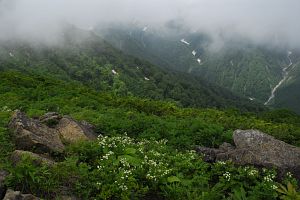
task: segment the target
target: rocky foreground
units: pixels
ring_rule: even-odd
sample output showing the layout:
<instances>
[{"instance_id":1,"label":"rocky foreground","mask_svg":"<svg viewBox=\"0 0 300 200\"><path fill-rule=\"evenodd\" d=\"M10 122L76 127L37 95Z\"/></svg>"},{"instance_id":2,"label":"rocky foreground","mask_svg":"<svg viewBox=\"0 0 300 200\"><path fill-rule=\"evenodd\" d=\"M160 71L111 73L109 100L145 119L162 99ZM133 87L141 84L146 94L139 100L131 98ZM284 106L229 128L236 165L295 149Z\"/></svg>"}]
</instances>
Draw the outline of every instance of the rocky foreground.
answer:
<instances>
[{"instance_id":1,"label":"rocky foreground","mask_svg":"<svg viewBox=\"0 0 300 200\"><path fill-rule=\"evenodd\" d=\"M68 116L62 116L56 113L48 113L38 119L29 118L25 113L16 110L9 124L9 128L13 135L15 145L17 150L12 153L11 158L12 164L17 165L21 161L22 157L27 156L31 157L37 165L45 164L48 165L54 165L57 163L52 159L51 155L56 154L62 154L65 148L65 144L68 144L83 140L91 140L96 139L96 135L94 131L94 127L90 124L84 121L79 122ZM0 199L9 200L37 200L38 198L28 194L22 194L18 191L8 190L4 184L5 177L7 177L8 173L0 170ZM75 199L73 196L62 196L61 199Z\"/></svg>"},{"instance_id":2,"label":"rocky foreground","mask_svg":"<svg viewBox=\"0 0 300 200\"><path fill-rule=\"evenodd\" d=\"M292 172L295 177L300 181L300 148L290 145L282 141L278 140L273 137L261 132L257 130L236 130L233 135L233 138L235 146L227 143L222 144L218 149L202 147L196 147L197 152L204 154L204 159L208 162L224 161L229 160L233 161L236 165L253 165L257 167L277 168L280 174L284 174L288 172Z\"/></svg>"},{"instance_id":3,"label":"rocky foreground","mask_svg":"<svg viewBox=\"0 0 300 200\"><path fill-rule=\"evenodd\" d=\"M11 160L14 165L18 164L24 156L33 158L34 164L38 165L45 164L51 166L57 164L52 157L52 155L64 154L65 145L83 140L92 140L98 138L93 126L85 121L79 122L68 116L62 116L56 113L48 113L38 119L29 118L26 114L16 110L9 124L9 127L13 135L16 149L11 156ZM234 142L235 146L225 143L217 149L212 148L200 147L196 148L199 153L204 154L204 161L211 162L231 160L238 165L253 165L258 167L277 168L280 174L288 172L292 172L295 177L300 181L300 148L285 143L257 130L236 130L233 135ZM5 179L9 174L4 171L0 171L0 199L9 200L35 200L40 199L30 194L22 194L18 191L14 191L6 187L4 183ZM66 191L66 194L62 194L61 199L77 199Z\"/></svg>"}]
</instances>

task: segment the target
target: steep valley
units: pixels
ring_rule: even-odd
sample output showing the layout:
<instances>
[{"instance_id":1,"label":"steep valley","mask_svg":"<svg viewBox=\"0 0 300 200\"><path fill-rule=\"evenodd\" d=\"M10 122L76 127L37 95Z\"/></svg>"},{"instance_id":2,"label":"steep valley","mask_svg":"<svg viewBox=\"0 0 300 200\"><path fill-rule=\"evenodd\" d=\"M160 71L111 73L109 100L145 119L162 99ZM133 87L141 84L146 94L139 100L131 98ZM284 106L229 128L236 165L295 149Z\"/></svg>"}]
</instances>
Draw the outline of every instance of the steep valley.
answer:
<instances>
[{"instance_id":1,"label":"steep valley","mask_svg":"<svg viewBox=\"0 0 300 200\"><path fill-rule=\"evenodd\" d=\"M129 54L149 61L165 69L171 69L194 75L201 77L205 80L226 88L233 92L244 96L252 101L254 100L261 103L272 107L293 108L293 110L298 112L299 108L299 104L292 104L290 103L300 101L296 94L290 101L286 101L286 98L282 99L282 95L277 95L277 91L282 90L293 82L299 79L297 72L299 56L299 51L283 47L273 47L266 45L258 45L244 38L224 39L224 42L217 43L209 35L202 33L190 33L186 31L179 32L176 35L173 30L164 31L152 30L148 27L146 31L137 26L112 26L112 27L96 30L101 35L114 46Z\"/></svg>"}]
</instances>

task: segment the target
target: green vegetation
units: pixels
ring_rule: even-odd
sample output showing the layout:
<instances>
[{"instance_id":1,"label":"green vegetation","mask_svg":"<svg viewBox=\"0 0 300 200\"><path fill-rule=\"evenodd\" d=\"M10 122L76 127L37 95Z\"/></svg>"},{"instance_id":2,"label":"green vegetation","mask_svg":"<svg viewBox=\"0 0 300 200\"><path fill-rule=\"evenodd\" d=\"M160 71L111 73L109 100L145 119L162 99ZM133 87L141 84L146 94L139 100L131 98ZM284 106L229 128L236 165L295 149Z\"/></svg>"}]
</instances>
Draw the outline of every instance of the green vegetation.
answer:
<instances>
[{"instance_id":1,"label":"green vegetation","mask_svg":"<svg viewBox=\"0 0 300 200\"><path fill-rule=\"evenodd\" d=\"M50 198L55 198L55 195L65 189L83 199L143 199L144 197L153 198L163 197L167 199L236 199L242 194L249 199L275 199L278 195L277 190L280 184L275 181L276 172L264 169L260 171L252 167L237 167L228 162L218 162L214 164L205 163L194 151L180 152L169 148L164 141L135 140L127 136L120 136L114 137L100 136L96 142L88 142L80 143L70 146L66 153L68 157L57 165L53 167L38 166L34 166L30 160L25 158L17 167L11 170L12 174L9 179L9 184L14 187ZM292 181L296 187L294 179L286 175L284 182ZM295 188L293 194L297 194Z\"/></svg>"},{"instance_id":2,"label":"green vegetation","mask_svg":"<svg viewBox=\"0 0 300 200\"><path fill-rule=\"evenodd\" d=\"M0 71L15 70L32 74L49 75L62 80L77 81L102 92L112 92L118 95L125 96L130 95L158 100L164 100L171 101L180 106L187 107L237 108L241 110L250 111L260 111L266 109L258 103L252 103L248 99L237 96L230 91L206 82L195 76L163 69L153 65L148 62L126 55L120 51L115 49L93 33L87 32L72 27L66 32L64 46L53 46L51 47L40 44L30 44L23 42L9 42L0 45ZM85 38L83 41L77 38ZM14 56L9 56L11 52Z\"/></svg>"},{"instance_id":3,"label":"green vegetation","mask_svg":"<svg viewBox=\"0 0 300 200\"><path fill-rule=\"evenodd\" d=\"M277 91L277 97L279 97L275 99L274 105L278 108L283 108L281 107L287 108L294 111L298 113L300 113L300 109L299 104L300 96L299 92L300 84L299 76L300 74L300 61L298 60L299 61L294 61L295 63L295 67L290 72L290 77L288 81L284 84L284 86Z\"/></svg>"},{"instance_id":4,"label":"green vegetation","mask_svg":"<svg viewBox=\"0 0 300 200\"><path fill-rule=\"evenodd\" d=\"M77 82L65 81L33 74L29 75L13 71L0 73L1 137L1 160L5 161L0 167L10 170L11 174L8 180L9 187L51 199L64 192L68 191L84 199L129 199L156 198L163 197L169 199L240 199L245 197L251 199L276 199L280 192L276 191L279 184L275 178L276 172L267 170L261 171L252 167L237 167L230 163L217 163L213 164L205 163L200 156L191 151L195 145L201 145L216 147L225 141L232 142L232 131L236 129L259 129L291 144L300 146L300 117L287 111L269 112L258 114L241 112L233 109L227 110L180 108L173 103L139 98L131 96L118 96L112 93L100 93ZM97 132L103 134L94 142L82 142L68 146L64 155L56 158L58 164L52 167L46 166L35 166L27 157L16 167L9 167L8 155L14 150L12 139L6 127L13 109L21 109L31 116L36 117L50 111L56 111L64 114L68 114L79 120L86 120L96 126ZM293 187L297 188L297 184L293 178L287 175L286 180L280 184L292 183ZM276 120L279 112L282 116L281 120Z\"/></svg>"},{"instance_id":5,"label":"green vegetation","mask_svg":"<svg viewBox=\"0 0 300 200\"><path fill-rule=\"evenodd\" d=\"M232 132L237 129L258 129L290 144L300 146L300 117L291 111L283 110L268 111L262 106L239 97L221 88L204 82L193 76L160 69L151 64L123 54L93 34L71 28L72 35L66 34L66 42L63 47L51 47L38 44L15 43L11 42L0 46L0 169L8 170L10 174L6 181L10 188L35 195L47 199L62 199L61 195L74 195L82 199L231 199L260 199L293 198L299 195L297 182L290 173L281 182L277 178L275 169L257 169L251 166L238 167L229 162L206 163L193 150L196 146L217 147L224 142L232 143ZM97 140L66 144L66 151L58 155L52 155L57 164L53 165L39 164L26 155L16 166L12 166L9 157L15 148L12 136L8 129L8 125L12 112L17 109L24 111L31 117L35 118L52 111L65 115L69 115L78 120L85 120L94 125L99 136ZM85 37L85 43L77 39ZM54 122L49 120L48 125L52 126Z\"/></svg>"},{"instance_id":6,"label":"green vegetation","mask_svg":"<svg viewBox=\"0 0 300 200\"><path fill-rule=\"evenodd\" d=\"M99 26L99 33L115 47L120 49L129 54L148 61L164 68L176 70L198 75L205 80L226 88L235 93L251 98L263 103L269 98L271 91L271 87L275 87L282 78L282 68L288 65L290 61L287 57L288 53L291 49L266 47L265 45L258 45L244 38L236 38L228 40L224 37L224 44L214 43L212 38L208 35L201 33L189 33L183 30L169 30L179 34L162 34L158 31L153 31L144 33L140 27L132 26L123 26L118 25L103 30ZM288 108L300 114L299 102L300 98L299 94L300 82L299 77L300 73L299 60L300 56L299 51L294 49L290 57L294 65L289 70L289 77L279 89L274 102L271 106L279 108ZM184 37L191 45L185 45L179 41ZM201 59L202 65L197 62L197 58ZM196 56L191 55L194 50L197 52ZM128 36L128 32L133 33Z\"/></svg>"}]
</instances>

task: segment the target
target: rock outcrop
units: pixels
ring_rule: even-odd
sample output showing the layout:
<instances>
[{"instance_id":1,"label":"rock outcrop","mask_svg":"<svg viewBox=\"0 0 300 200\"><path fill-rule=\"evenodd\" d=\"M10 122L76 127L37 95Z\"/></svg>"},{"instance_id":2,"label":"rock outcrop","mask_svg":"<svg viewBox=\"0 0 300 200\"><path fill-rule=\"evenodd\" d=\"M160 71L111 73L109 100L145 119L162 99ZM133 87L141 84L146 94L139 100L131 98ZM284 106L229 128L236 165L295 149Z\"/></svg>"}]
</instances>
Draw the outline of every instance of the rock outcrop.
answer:
<instances>
[{"instance_id":1,"label":"rock outcrop","mask_svg":"<svg viewBox=\"0 0 300 200\"><path fill-rule=\"evenodd\" d=\"M0 170L0 199L3 199L6 193L7 188L4 182L6 178L9 174L9 173L3 170Z\"/></svg>"},{"instance_id":2,"label":"rock outcrop","mask_svg":"<svg viewBox=\"0 0 300 200\"><path fill-rule=\"evenodd\" d=\"M236 130L233 135L235 146L234 148L229 145L224 145L218 149L207 148L201 147L197 147L196 150L200 153L204 154L204 159L211 162L221 160L231 160L235 163L239 165L252 165L260 167L275 167L279 169L279 172L284 173L289 171L293 173L296 178L300 180L300 148L290 145L264 133L257 130Z\"/></svg>"},{"instance_id":3,"label":"rock outcrop","mask_svg":"<svg viewBox=\"0 0 300 200\"><path fill-rule=\"evenodd\" d=\"M61 153L64 151L64 147L63 142L72 143L82 140L91 140L96 139L96 135L94 131L94 127L90 124L84 121L83 122L79 122L75 120L68 116L61 116L57 113L53 112L48 113L38 119L32 119L28 117L23 113L19 111L16 111L13 116L9 124L9 127L13 134L15 141L16 147L20 150L31 151L35 153L41 154L46 153Z\"/></svg>"},{"instance_id":4,"label":"rock outcrop","mask_svg":"<svg viewBox=\"0 0 300 200\"><path fill-rule=\"evenodd\" d=\"M64 116L64 117L60 119L57 126L56 127L57 131L59 132L62 139L66 142L71 143L76 142L82 140L91 140L96 139L96 137L90 125L86 122L82 123L75 120L68 116Z\"/></svg>"},{"instance_id":5,"label":"rock outcrop","mask_svg":"<svg viewBox=\"0 0 300 200\"><path fill-rule=\"evenodd\" d=\"M13 116L11 122L9 123L9 127L13 134L15 142L17 149L32 151L36 153L49 153L56 152L60 153L64 151L64 146L61 141L58 132L54 129L50 128L38 120L32 119L28 117L23 113L19 111L16 111Z\"/></svg>"},{"instance_id":6,"label":"rock outcrop","mask_svg":"<svg viewBox=\"0 0 300 200\"><path fill-rule=\"evenodd\" d=\"M39 118L40 122L41 122L45 124L49 127L53 128L58 124L60 119L62 118L61 115L57 114L59 113L53 112L49 112Z\"/></svg>"},{"instance_id":7,"label":"rock outcrop","mask_svg":"<svg viewBox=\"0 0 300 200\"><path fill-rule=\"evenodd\" d=\"M53 160L46 155L41 155L30 152L28 151L16 150L12 153L11 158L11 160L14 166L18 165L18 164L22 159L23 158L27 156L28 157L32 159L34 164L37 165L41 165L43 164L48 166L52 166L56 163Z\"/></svg>"},{"instance_id":8,"label":"rock outcrop","mask_svg":"<svg viewBox=\"0 0 300 200\"><path fill-rule=\"evenodd\" d=\"M8 189L4 198L2 199L5 200L38 200L40 199L30 194L23 194L19 191L15 191Z\"/></svg>"},{"instance_id":9,"label":"rock outcrop","mask_svg":"<svg viewBox=\"0 0 300 200\"><path fill-rule=\"evenodd\" d=\"M87 122L83 121L79 122L68 116L62 116L57 113L53 112L48 113L37 119L30 118L24 113L16 110L9 124L9 128L13 135L15 145L17 150L14 151L11 155L11 160L14 166L16 166L25 158L29 158L32 163L39 166L42 165L47 165L51 167L57 163L50 156L57 155L61 156L65 147L63 143L71 143L83 140L92 140L97 138L97 137L94 131L95 127ZM9 200L37 200L40 199L30 194L23 194L18 191L8 190L4 184L4 180L9 173L0 170L0 199ZM69 191L65 192L61 192L61 199L77 199L75 196L69 195Z\"/></svg>"}]
</instances>

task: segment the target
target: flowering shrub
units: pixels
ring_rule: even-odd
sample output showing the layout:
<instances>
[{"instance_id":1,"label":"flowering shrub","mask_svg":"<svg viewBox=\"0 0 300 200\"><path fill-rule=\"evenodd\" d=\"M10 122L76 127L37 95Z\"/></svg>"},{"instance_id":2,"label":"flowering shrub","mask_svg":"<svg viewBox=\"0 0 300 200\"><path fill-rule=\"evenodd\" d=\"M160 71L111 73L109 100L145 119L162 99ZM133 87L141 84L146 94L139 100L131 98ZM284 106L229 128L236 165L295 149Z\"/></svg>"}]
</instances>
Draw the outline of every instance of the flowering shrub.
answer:
<instances>
[{"instance_id":1,"label":"flowering shrub","mask_svg":"<svg viewBox=\"0 0 300 200\"><path fill-rule=\"evenodd\" d=\"M127 136L123 136L109 137L100 135L98 138L98 146L101 150L101 152L98 156L95 163L92 167L94 170L95 177L99 180L95 182L94 191L93 191L99 199L116 198L129 199L129 197L139 197L148 192L150 188L156 188L161 181L169 176L172 170L167 161L168 159L167 148L165 139L158 142L145 140L137 142L133 139Z\"/></svg>"},{"instance_id":2,"label":"flowering shrub","mask_svg":"<svg viewBox=\"0 0 300 200\"><path fill-rule=\"evenodd\" d=\"M66 159L52 167L42 166L38 166L28 163L28 159L21 162L18 167L11 169L10 184L21 190L24 188L32 193L39 195L44 195L45 199L53 199L55 194L67 188L70 193L75 194L82 199L141 199L145 197L149 199L159 198L170 199L265 199L276 199L280 195L290 195L289 193L283 194L280 188L284 188L276 181L276 174L275 170L259 169L249 166L236 166L232 163L227 161L221 161L214 163L205 163L195 151L187 151L183 152L169 147L166 140L159 141L142 139L138 140L131 138L126 135L110 137L100 135L97 141L85 141L69 146L66 152ZM294 188L293 195L297 190L297 183L292 174L287 172L283 185L292 184ZM41 193L41 188L47 188L47 192ZM28 175L28 169L33 172Z\"/></svg>"},{"instance_id":3,"label":"flowering shrub","mask_svg":"<svg viewBox=\"0 0 300 200\"><path fill-rule=\"evenodd\" d=\"M184 152L175 150L169 147L166 140L157 141L144 139L136 140L126 135L110 137L100 135L96 143L86 142L86 144L74 145L69 150L69 155L78 157L80 162L87 162L90 167L90 175L87 175L89 186L82 185L78 188L78 193L82 195L84 190L88 195L84 198L109 199L139 199L153 192L168 199L213 199L232 198L244 191L244 196L254 199L276 199L278 195L276 191L278 184L275 180L277 173L273 170L269 170L265 169L261 170L249 166L241 167L236 167L233 163L220 161L213 164L205 163L195 151L188 151ZM294 180L291 174L286 175ZM84 146L88 145L88 151Z\"/></svg>"}]
</instances>

